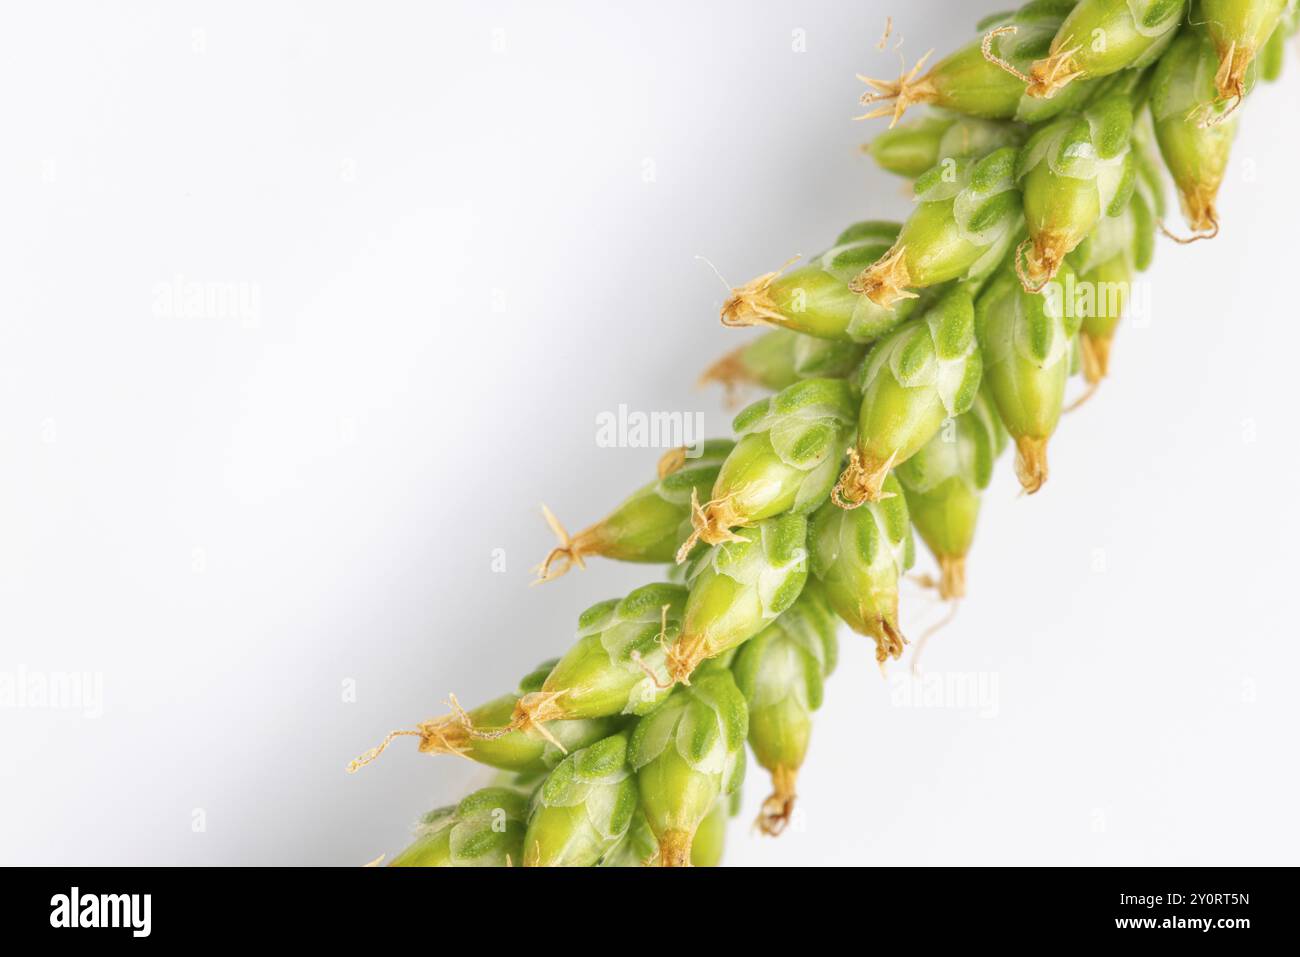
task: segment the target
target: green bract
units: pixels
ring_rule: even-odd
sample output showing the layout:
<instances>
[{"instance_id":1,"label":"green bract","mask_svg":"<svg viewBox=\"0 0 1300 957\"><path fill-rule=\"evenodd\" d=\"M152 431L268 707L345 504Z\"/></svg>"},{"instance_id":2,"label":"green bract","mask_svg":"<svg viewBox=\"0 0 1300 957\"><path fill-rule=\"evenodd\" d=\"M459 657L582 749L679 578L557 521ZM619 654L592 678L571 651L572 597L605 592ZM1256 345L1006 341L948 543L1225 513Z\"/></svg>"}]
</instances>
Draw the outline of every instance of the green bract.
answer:
<instances>
[{"instance_id":1,"label":"green bract","mask_svg":"<svg viewBox=\"0 0 1300 957\"><path fill-rule=\"evenodd\" d=\"M1073 268L1063 263L1058 279L1048 284L1041 294L1026 292L1009 269L993 279L977 306L977 333L984 356L986 384L1000 417L1017 446L1016 471L1023 488L1032 495L1048 479L1047 443L1057 425L1061 413L1075 336L1081 322L1077 304L1079 291Z\"/></svg>"},{"instance_id":2,"label":"green bract","mask_svg":"<svg viewBox=\"0 0 1300 957\"><path fill-rule=\"evenodd\" d=\"M669 682L665 664L667 644L678 636L689 595L685 586L662 583L640 587L623 598L601 602L587 609L578 620L578 640L556 664L534 692L520 696L513 708L511 720L514 727L529 729L559 719L594 718L646 713L662 698Z\"/></svg>"},{"instance_id":3,"label":"green bract","mask_svg":"<svg viewBox=\"0 0 1300 957\"><path fill-rule=\"evenodd\" d=\"M965 596L966 557L973 541L982 492L990 482L994 462L1005 446L1006 434L982 390L968 412L948 421L920 451L896 470L896 476L905 493L911 523L934 556L940 568L939 593L947 601Z\"/></svg>"},{"instance_id":4,"label":"green bract","mask_svg":"<svg viewBox=\"0 0 1300 957\"><path fill-rule=\"evenodd\" d=\"M480 790L469 795L457 805L432 811L421 822L414 842L389 863L394 867L498 867L521 864L528 798L512 788L494 787Z\"/></svg>"},{"instance_id":5,"label":"green bract","mask_svg":"<svg viewBox=\"0 0 1300 957\"><path fill-rule=\"evenodd\" d=\"M1229 117L1227 104L1215 104L1215 72L1219 65L1213 46L1205 32L1194 29L1184 30L1155 68L1150 105L1155 133L1162 157L1173 178L1188 225L1196 233L1211 236L1218 232L1216 198L1225 173L1237 125L1235 117Z\"/></svg>"},{"instance_id":6,"label":"green bract","mask_svg":"<svg viewBox=\"0 0 1300 957\"><path fill-rule=\"evenodd\" d=\"M666 663L669 676L673 682L687 682L700 663L732 650L759 632L795 602L807 579L807 519L802 515L790 513L738 531L736 539L709 548L693 559L687 572L689 589L680 636L669 646Z\"/></svg>"},{"instance_id":7,"label":"green bract","mask_svg":"<svg viewBox=\"0 0 1300 957\"><path fill-rule=\"evenodd\" d=\"M661 866L687 866L696 832L721 795L729 794L741 784L744 772L744 746L748 728L745 702L728 669L715 669L699 676L691 685L677 688L661 705L638 722L632 734L630 761L636 772L642 808L659 844Z\"/></svg>"},{"instance_id":8,"label":"green bract","mask_svg":"<svg viewBox=\"0 0 1300 957\"><path fill-rule=\"evenodd\" d=\"M1201 0L1199 20L1203 21L1217 53L1219 64L1214 77L1217 94L1221 98L1243 98L1247 90L1247 71L1256 54L1272 35L1288 5L1288 0Z\"/></svg>"},{"instance_id":9,"label":"green bract","mask_svg":"<svg viewBox=\"0 0 1300 957\"><path fill-rule=\"evenodd\" d=\"M698 540L711 544L738 540L732 529L791 511L802 515L817 507L827 498L839 472L839 460L856 417L856 402L847 381L821 378L802 381L773 396L754 403L737 415L732 426L738 437L735 448L722 464L707 504L693 508L692 532L676 555L679 562L686 559Z\"/></svg>"},{"instance_id":10,"label":"green bract","mask_svg":"<svg viewBox=\"0 0 1300 957\"><path fill-rule=\"evenodd\" d=\"M1186 0L1080 0L1060 26L1046 56L1033 64L1029 72L1028 96L1053 99L1065 87L1077 80L1101 77L1129 68L1143 68L1156 60L1172 39L1186 12Z\"/></svg>"},{"instance_id":11,"label":"green bract","mask_svg":"<svg viewBox=\"0 0 1300 957\"><path fill-rule=\"evenodd\" d=\"M604 739L565 758L549 775L534 796L524 840L524 866L593 866L626 834L637 807L637 785L628 762L628 736L619 734Z\"/></svg>"},{"instance_id":12,"label":"green bract","mask_svg":"<svg viewBox=\"0 0 1300 957\"><path fill-rule=\"evenodd\" d=\"M968 157L946 158L915 181L916 207L891 248L853 279L849 288L881 307L892 308L899 301L917 296L909 289L933 286L953 279L974 278L986 274L1001 261L1022 219L1021 198L1015 187L1016 148L1005 147L978 159Z\"/></svg>"},{"instance_id":13,"label":"green bract","mask_svg":"<svg viewBox=\"0 0 1300 957\"><path fill-rule=\"evenodd\" d=\"M889 657L900 658L905 642L898 621L898 580L914 561L914 550L906 500L898 481L891 473L883 485L884 498L853 510L840 509L829 503L814 514L808 540L812 572L824 587L825 597L835 612L857 632L875 639L878 660L882 665Z\"/></svg>"},{"instance_id":14,"label":"green bract","mask_svg":"<svg viewBox=\"0 0 1300 957\"><path fill-rule=\"evenodd\" d=\"M1023 149L1017 166L1016 177L1022 188L1031 249L1025 256L1025 284L1036 289L1053 278L1065 257L1090 233L1104 215L1116 215L1126 207L1136 182L1137 166L1130 148L1133 124L1133 100L1124 93L1104 98L1080 114L1063 115L1034 134Z\"/></svg>"},{"instance_id":15,"label":"green bract","mask_svg":"<svg viewBox=\"0 0 1300 957\"><path fill-rule=\"evenodd\" d=\"M910 458L936 434L945 419L966 412L974 398L981 378L981 361L974 334L974 308L969 292L960 285L943 295L920 316L909 321L872 349L861 371L859 384L862 397L859 414L857 444L831 498L844 507L878 499L888 470Z\"/></svg>"},{"instance_id":16,"label":"green bract","mask_svg":"<svg viewBox=\"0 0 1300 957\"><path fill-rule=\"evenodd\" d=\"M1039 122L1078 102L1088 92L1085 85L1049 102L1027 95L1024 73L1035 59L1044 56L1075 0L1034 0L1013 13L988 17L977 26L985 35L937 63L919 79L915 77L925 62L925 57L912 70L893 81L859 77L874 89L861 98L865 106L889 100L860 118L891 116L893 125L911 105L925 103L981 118Z\"/></svg>"},{"instance_id":17,"label":"green bract","mask_svg":"<svg viewBox=\"0 0 1300 957\"><path fill-rule=\"evenodd\" d=\"M732 451L734 443L729 440L707 440L697 447L673 450L661 460L658 479L635 492L604 519L571 537L548 510L544 512L561 544L550 552L538 569L539 581L549 581L562 575L574 565L584 567L584 558L595 555L623 561L660 563L672 561L683 540L690 533L691 503L694 497L709 494L722 462ZM554 570L555 562L563 563Z\"/></svg>"},{"instance_id":18,"label":"green bract","mask_svg":"<svg viewBox=\"0 0 1300 957\"><path fill-rule=\"evenodd\" d=\"M796 777L807 753L812 725L811 714L822 705L824 679L834 668L837 654L836 619L820 586L811 580L797 602L762 632L741 647L731 668L749 709L749 742L758 763L772 774L773 792L765 801L757 823L762 832L775 837L783 831L790 819L796 800Z\"/></svg>"},{"instance_id":19,"label":"green bract","mask_svg":"<svg viewBox=\"0 0 1300 957\"><path fill-rule=\"evenodd\" d=\"M910 306L904 302L896 308L884 308L851 292L848 284L859 272L886 252L898 236L899 226L895 223L871 221L855 224L841 234L831 248L800 267L783 274L769 273L733 290L721 312L722 324L732 326L767 324L820 338L856 343L870 342L895 326L907 316Z\"/></svg>"},{"instance_id":20,"label":"green bract","mask_svg":"<svg viewBox=\"0 0 1300 957\"><path fill-rule=\"evenodd\" d=\"M872 157L885 170L914 180L946 158L982 156L1002 147L1019 145L1024 137L1023 128L1009 123L983 120L962 115L935 112L921 119L892 128L874 139L869 148Z\"/></svg>"}]
</instances>

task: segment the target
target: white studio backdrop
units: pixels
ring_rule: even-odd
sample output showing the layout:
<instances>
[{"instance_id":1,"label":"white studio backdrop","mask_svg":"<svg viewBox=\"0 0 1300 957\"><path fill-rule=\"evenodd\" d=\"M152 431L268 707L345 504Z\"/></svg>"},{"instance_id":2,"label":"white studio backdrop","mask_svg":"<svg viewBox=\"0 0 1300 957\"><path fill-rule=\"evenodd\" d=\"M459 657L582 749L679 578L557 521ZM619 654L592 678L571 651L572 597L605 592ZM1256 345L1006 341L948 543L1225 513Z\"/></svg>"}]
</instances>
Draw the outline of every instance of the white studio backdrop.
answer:
<instances>
[{"instance_id":1,"label":"white studio backdrop","mask_svg":"<svg viewBox=\"0 0 1300 957\"><path fill-rule=\"evenodd\" d=\"M854 123L859 71L892 76L900 54L875 49L888 13L908 59L962 44L994 2L670 2L644 7L591 2L9 4L0 20L0 257L0 672L12 687L89 673L87 685L61 708L12 694L0 711L0 862L11 864L358 864L400 849L416 816L488 780L470 762L419 756L408 739L355 777L343 767L387 732L441 712L449 691L469 703L509 690L522 673L568 646L579 611L660 574L605 562L542 588L529 588L530 568L552 544L539 503L580 528L650 477L661 450L598 445L596 418L618 410L701 413L711 434L728 426L720 395L693 387L700 368L747 337L716 322L724 290L703 256L735 284L823 247L852 220L906 215L904 189L858 152L881 124ZM1052 442L1052 478L1041 495L1021 498L1006 459L988 493L961 614L926 651L927 681L977 679L984 695L971 705L879 676L867 641L846 632L801 782L802 814L796 830L773 842L748 829L768 782L753 763L728 850L731 864L1279 864L1296 862L1294 547L1300 528L1295 495L1293 259L1300 193L1299 65L1251 98L1222 197L1223 236L1186 249L1163 241L1150 274L1151 314L1121 327L1107 384ZM908 586L903 624L915 634L944 613L933 597Z\"/></svg>"}]
</instances>

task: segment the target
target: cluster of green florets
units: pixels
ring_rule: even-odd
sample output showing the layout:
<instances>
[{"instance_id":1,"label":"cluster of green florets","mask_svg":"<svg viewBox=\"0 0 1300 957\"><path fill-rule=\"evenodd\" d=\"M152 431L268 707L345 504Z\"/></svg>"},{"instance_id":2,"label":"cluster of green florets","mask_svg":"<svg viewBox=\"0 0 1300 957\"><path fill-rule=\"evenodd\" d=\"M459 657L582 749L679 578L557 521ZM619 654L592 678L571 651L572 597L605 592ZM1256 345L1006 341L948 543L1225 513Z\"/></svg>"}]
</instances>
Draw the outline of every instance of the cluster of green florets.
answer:
<instances>
[{"instance_id":1,"label":"cluster of green florets","mask_svg":"<svg viewBox=\"0 0 1300 957\"><path fill-rule=\"evenodd\" d=\"M757 824L774 835L788 824L824 680L834 666L839 623L873 640L881 667L904 652L898 586L913 562L917 532L937 562L941 597L961 599L983 491L1005 446L1015 444L1017 477L1030 494L1048 478L1047 446L1061 419L1069 378L1080 371L1090 391L1106 376L1113 338L1137 273L1148 266L1163 214L1164 172L1171 174L1194 238L1218 232L1215 202L1242 102L1257 77L1275 78L1297 19L1292 0L1037 0L979 25L980 37L923 73L919 67L895 81L870 80L869 114L894 118L869 151L882 168L914 180L915 210L905 223L855 223L812 261L737 287L721 312L725 325L765 325L772 330L711 366L705 379L774 391L735 417L735 438L665 455L655 479L573 538L547 513L562 541L539 569L545 581L594 556L670 566L668 579L591 607L579 618L576 641L565 655L525 677L511 695L425 722L413 731L423 752L456 754L501 770L498 784L428 816L395 864L457 866L712 865L720 860L726 817L735 810L748 746L774 783ZM924 118L898 124L908 107L929 105Z\"/></svg>"}]
</instances>

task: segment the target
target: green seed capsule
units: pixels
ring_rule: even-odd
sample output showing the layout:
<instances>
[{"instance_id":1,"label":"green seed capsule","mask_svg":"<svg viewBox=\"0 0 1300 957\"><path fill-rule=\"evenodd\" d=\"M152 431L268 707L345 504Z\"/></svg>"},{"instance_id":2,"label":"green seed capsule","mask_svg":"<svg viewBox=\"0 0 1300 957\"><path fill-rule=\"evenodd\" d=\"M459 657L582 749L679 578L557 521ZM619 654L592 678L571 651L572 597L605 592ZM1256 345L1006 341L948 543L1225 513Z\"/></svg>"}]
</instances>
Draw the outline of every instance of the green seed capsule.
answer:
<instances>
[{"instance_id":1,"label":"green seed capsule","mask_svg":"<svg viewBox=\"0 0 1300 957\"><path fill-rule=\"evenodd\" d=\"M738 788L744 776L744 746L748 728L745 701L728 670L720 669L701 674L691 685L678 688L659 707L638 722L632 734L630 761L636 771L642 809L658 841L660 866L686 866L690 861L695 834L720 797Z\"/></svg>"},{"instance_id":2,"label":"green seed capsule","mask_svg":"<svg viewBox=\"0 0 1300 957\"><path fill-rule=\"evenodd\" d=\"M601 602L584 611L578 622L578 639L534 692L520 696L513 706L509 726L527 731L560 719L565 725L578 718L607 718L624 714L644 714L665 697L669 684L665 647L680 634L683 615L688 603L688 592L685 586L661 583L639 587L624 598Z\"/></svg>"},{"instance_id":3,"label":"green seed capsule","mask_svg":"<svg viewBox=\"0 0 1300 957\"><path fill-rule=\"evenodd\" d=\"M891 116L891 125L897 122L911 105L924 103L976 117L1036 123L1078 103L1089 91L1084 83L1049 102L1026 95L1026 72L1035 60L1046 54L1053 39L1074 4L1074 0L1034 0L1012 13L987 18L978 25L985 35L938 62L918 80L917 76L926 59L893 82L860 76L873 89L861 99L865 106L884 102L860 119Z\"/></svg>"},{"instance_id":4,"label":"green seed capsule","mask_svg":"<svg viewBox=\"0 0 1300 957\"><path fill-rule=\"evenodd\" d=\"M1197 234L1208 237L1218 233L1216 198L1227 167L1231 146L1236 134L1236 119L1227 115L1230 108L1226 103L1215 104L1215 73L1218 63L1213 44L1201 30L1187 30L1182 33L1156 67L1152 86L1151 107L1155 133L1162 157L1173 178L1188 225ZM1254 73L1251 69L1248 81L1253 84Z\"/></svg>"},{"instance_id":5,"label":"green seed capsule","mask_svg":"<svg viewBox=\"0 0 1300 957\"><path fill-rule=\"evenodd\" d=\"M858 633L872 638L877 644L877 660L883 665L891 657L900 658L905 642L898 621L898 581L914 561L914 550L906 500L897 479L891 473L884 482L882 499L850 511L827 504L814 514L809 540L811 565L814 574L823 586L827 600L836 613Z\"/></svg>"},{"instance_id":6,"label":"green seed capsule","mask_svg":"<svg viewBox=\"0 0 1300 957\"><path fill-rule=\"evenodd\" d=\"M538 581L549 581L564 575L574 564L583 569L585 557L600 556L622 561L660 563L673 560L682 541L690 532L692 498L706 496L715 481L722 463L735 446L730 440L707 440L696 449L674 449L661 459L658 479L635 492L604 519L571 537L547 509L543 512L560 541L538 568Z\"/></svg>"},{"instance_id":7,"label":"green seed capsule","mask_svg":"<svg viewBox=\"0 0 1300 957\"><path fill-rule=\"evenodd\" d=\"M757 823L762 833L777 837L789 822L796 801L796 776L805 760L812 728L812 713L822 705L824 679L834 669L837 653L836 618L820 585L810 580L797 602L766 629L741 647L731 670L747 703L749 718L749 742L758 763L770 772L774 790L764 803Z\"/></svg>"},{"instance_id":8,"label":"green seed capsule","mask_svg":"<svg viewBox=\"0 0 1300 957\"><path fill-rule=\"evenodd\" d=\"M349 771L355 771L377 758L395 737L409 735L419 737L419 752L430 754L453 754L492 767L526 776L543 774L553 768L571 749L584 747L615 731L615 722L601 716L591 715L574 716L580 720L545 720L526 726L513 722L517 702L539 691L546 676L558 662L553 659L542 664L521 681L516 693L501 696L467 712L462 710L420 723L414 731L393 732L383 743L349 765Z\"/></svg>"},{"instance_id":9,"label":"green seed capsule","mask_svg":"<svg viewBox=\"0 0 1300 957\"><path fill-rule=\"evenodd\" d=\"M1082 320L1074 306L1078 286L1072 267L1063 263L1058 280L1049 283L1041 293L1026 293L1009 270L995 278L979 300L976 320L977 334L984 357L987 386L1001 419L1017 446L1016 473L1025 491L1032 494L1042 487L1048 476L1047 444L1060 418L1070 366L1072 342Z\"/></svg>"},{"instance_id":10,"label":"green seed capsule","mask_svg":"<svg viewBox=\"0 0 1300 957\"><path fill-rule=\"evenodd\" d=\"M912 179L919 177L946 158L979 157L1006 146L1019 146L1024 138L1023 128L1009 123L983 120L958 114L933 113L920 120L892 128L876 137L869 147L869 152L878 164L887 171Z\"/></svg>"},{"instance_id":11,"label":"green seed capsule","mask_svg":"<svg viewBox=\"0 0 1300 957\"><path fill-rule=\"evenodd\" d=\"M1079 80L1102 77L1130 68L1140 69L1155 61L1164 51L1184 18L1187 0L1080 0L1060 26L1046 56L1030 67L1027 94L1032 97L1053 98L1063 89Z\"/></svg>"},{"instance_id":12,"label":"green seed capsule","mask_svg":"<svg viewBox=\"0 0 1300 957\"><path fill-rule=\"evenodd\" d=\"M707 505L693 507L692 532L676 554L679 562L684 561L699 540L712 545L738 539L732 528L744 526L787 512L805 514L819 506L829 494L839 471L839 459L856 419L856 401L847 381L821 378L802 381L773 396L750 405L734 419L733 428L739 440L722 465Z\"/></svg>"},{"instance_id":13,"label":"green seed capsule","mask_svg":"<svg viewBox=\"0 0 1300 957\"><path fill-rule=\"evenodd\" d=\"M979 387L982 365L974 334L974 308L969 291L959 285L941 297L921 315L902 326L873 349L863 367L859 384L862 398L858 421L858 440L831 498L844 508L879 499L885 477L893 467L906 461L934 436L945 420L968 410Z\"/></svg>"},{"instance_id":14,"label":"green seed capsule","mask_svg":"<svg viewBox=\"0 0 1300 957\"><path fill-rule=\"evenodd\" d=\"M969 157L944 159L915 181L916 207L891 248L850 282L850 289L882 307L891 309L897 302L917 296L910 289L928 287L955 279L969 279L988 274L1002 260L1022 219L1020 196L1015 187L1016 148L1006 147L977 160Z\"/></svg>"},{"instance_id":15,"label":"green seed capsule","mask_svg":"<svg viewBox=\"0 0 1300 957\"><path fill-rule=\"evenodd\" d=\"M843 232L830 249L813 258L809 263L785 273L769 273L735 289L721 311L721 322L728 326L771 325L819 338L854 343L868 343L895 327L911 310L907 303L886 309L851 292L848 284L861 270L885 253L898 236L899 226L895 223L870 221L858 223Z\"/></svg>"},{"instance_id":16,"label":"green seed capsule","mask_svg":"<svg viewBox=\"0 0 1300 957\"><path fill-rule=\"evenodd\" d=\"M1024 209L1032 249L1025 255L1025 284L1036 290L1054 277L1064 259L1094 228L1104 215L1116 215L1126 207L1136 182L1137 166L1130 148L1133 124L1133 101L1128 95L1120 94L1104 98L1080 114L1064 115L1034 134L1022 151L1015 176L1023 191Z\"/></svg>"},{"instance_id":17,"label":"green seed capsule","mask_svg":"<svg viewBox=\"0 0 1300 957\"><path fill-rule=\"evenodd\" d=\"M795 344L801 337L788 330L775 329L728 353L708 367L697 382L701 387L716 383L722 385L729 404L737 401L740 394L749 385L772 391L778 391L795 383L799 378L795 369Z\"/></svg>"},{"instance_id":18,"label":"green seed capsule","mask_svg":"<svg viewBox=\"0 0 1300 957\"><path fill-rule=\"evenodd\" d=\"M968 412L950 420L919 452L896 470L896 475L905 493L911 523L934 556L940 568L939 594L945 600L964 598L966 559L973 540L983 492L991 480L993 465L1006 443L1006 433L982 390Z\"/></svg>"},{"instance_id":19,"label":"green seed capsule","mask_svg":"<svg viewBox=\"0 0 1300 957\"><path fill-rule=\"evenodd\" d=\"M534 796L524 840L524 865L531 867L593 867L626 834L638 805L637 784L628 761L628 735L619 733L566 757L550 774Z\"/></svg>"},{"instance_id":20,"label":"green seed capsule","mask_svg":"<svg viewBox=\"0 0 1300 957\"><path fill-rule=\"evenodd\" d=\"M394 867L496 867L516 865L522 862L528 800L519 792L510 788L494 787L476 791L462 800L459 805L438 809L426 815L418 829L415 841L389 863Z\"/></svg>"},{"instance_id":21,"label":"green seed capsule","mask_svg":"<svg viewBox=\"0 0 1300 957\"><path fill-rule=\"evenodd\" d=\"M753 637L793 604L804 587L807 576L807 519L800 514L788 513L740 530L736 540L716 545L694 557L688 570L689 590L680 635L669 647L666 664L672 682L689 683L692 674L703 661L723 655Z\"/></svg>"},{"instance_id":22,"label":"green seed capsule","mask_svg":"<svg viewBox=\"0 0 1300 957\"><path fill-rule=\"evenodd\" d=\"M716 867L720 865L724 854L728 816L726 801L719 799L697 829L692 843L691 856L691 864L695 867Z\"/></svg>"},{"instance_id":23,"label":"green seed capsule","mask_svg":"<svg viewBox=\"0 0 1300 957\"><path fill-rule=\"evenodd\" d=\"M1288 0L1202 0L1200 14L1217 53L1219 65L1214 77L1218 97L1222 99L1234 98L1238 101L1245 96L1248 88L1247 72L1257 53L1267 42L1277 27L1288 5Z\"/></svg>"}]
</instances>

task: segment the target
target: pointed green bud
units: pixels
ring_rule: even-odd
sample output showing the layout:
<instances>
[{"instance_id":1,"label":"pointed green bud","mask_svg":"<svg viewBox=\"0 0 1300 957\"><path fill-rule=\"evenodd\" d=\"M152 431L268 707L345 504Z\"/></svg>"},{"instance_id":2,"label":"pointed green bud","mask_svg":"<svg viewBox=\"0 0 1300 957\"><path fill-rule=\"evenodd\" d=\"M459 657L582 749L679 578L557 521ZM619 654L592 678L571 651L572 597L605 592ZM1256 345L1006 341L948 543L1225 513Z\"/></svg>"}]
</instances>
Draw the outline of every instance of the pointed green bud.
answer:
<instances>
[{"instance_id":1,"label":"pointed green bud","mask_svg":"<svg viewBox=\"0 0 1300 957\"><path fill-rule=\"evenodd\" d=\"M735 539L701 551L692 561L688 571L689 591L680 637L670 646L667 657L668 674L673 682L686 682L702 662L723 654L750 639L793 604L801 592L807 579L807 520L803 515L788 513L736 531Z\"/></svg>"},{"instance_id":2,"label":"pointed green bud","mask_svg":"<svg viewBox=\"0 0 1300 957\"><path fill-rule=\"evenodd\" d=\"M1218 61L1215 78L1217 95L1222 99L1243 98L1248 90L1247 73L1257 53L1268 41L1287 9L1289 0L1202 0L1198 21L1203 21L1217 53Z\"/></svg>"},{"instance_id":3,"label":"pointed green bud","mask_svg":"<svg viewBox=\"0 0 1300 957\"><path fill-rule=\"evenodd\" d=\"M534 796L524 840L524 865L532 867L592 867L625 836L638 805L637 785L628 761L628 735L618 733L566 757L549 775Z\"/></svg>"},{"instance_id":4,"label":"pointed green bud","mask_svg":"<svg viewBox=\"0 0 1300 957\"><path fill-rule=\"evenodd\" d=\"M901 576L912 564L912 539L906 499L896 478L891 473L883 484L881 499L848 511L829 503L814 514L809 539L812 572L823 586L826 599L835 612L857 632L870 637L877 643L877 659L882 665L889 657L900 658L905 643L898 622L898 587Z\"/></svg>"},{"instance_id":5,"label":"pointed green bud","mask_svg":"<svg viewBox=\"0 0 1300 957\"><path fill-rule=\"evenodd\" d=\"M1006 433L982 389L968 412L945 422L938 433L915 455L894 472L905 492L911 523L934 556L940 568L939 594L945 600L964 598L966 557L973 541L982 492L990 482L994 462L1006 444Z\"/></svg>"},{"instance_id":6,"label":"pointed green bud","mask_svg":"<svg viewBox=\"0 0 1300 957\"><path fill-rule=\"evenodd\" d=\"M623 714L643 714L655 706L667 693L666 647L678 637L688 599L687 587L660 582L638 588L624 598L597 603L579 617L578 640L559 661L536 691L521 697L513 707L513 720L520 728L535 728L538 723L563 719L610 717Z\"/></svg>"},{"instance_id":7,"label":"pointed green bud","mask_svg":"<svg viewBox=\"0 0 1300 957\"><path fill-rule=\"evenodd\" d=\"M1008 146L980 158L946 158L915 181L916 208L903 227L895 244L851 281L850 288L883 308L896 308L895 304L917 296L908 290L933 286L950 280L976 278L987 274L1002 260L1022 219L1021 203L1014 178L1017 149Z\"/></svg>"},{"instance_id":8,"label":"pointed green bud","mask_svg":"<svg viewBox=\"0 0 1300 957\"><path fill-rule=\"evenodd\" d=\"M742 646L731 669L749 709L749 742L758 763L772 774L773 792L765 801L757 823L762 832L775 837L787 827L796 801L796 776L805 759L812 729L812 713L822 705L823 681L833 668L837 657L836 627L838 623L820 585L810 580L797 602L761 633Z\"/></svg>"},{"instance_id":9,"label":"pointed green bud","mask_svg":"<svg viewBox=\"0 0 1300 957\"><path fill-rule=\"evenodd\" d=\"M1079 287L1071 265L1063 263L1057 279L1048 283L1041 293L1026 292L1009 268L993 280L977 304L977 333L984 358L987 386L1001 419L1017 446L1016 472L1024 489L1032 495L1047 479L1047 443L1060 418L1075 336L1082 320L1075 305Z\"/></svg>"},{"instance_id":10,"label":"pointed green bud","mask_svg":"<svg viewBox=\"0 0 1300 957\"><path fill-rule=\"evenodd\" d=\"M884 254L898 236L898 224L871 221L858 224L845 231L831 248L804 265L783 273L769 273L733 290L721 313L724 326L771 325L819 338L852 343L869 343L890 330L910 314L911 306L904 302L893 308L882 307L850 291L849 283L860 271Z\"/></svg>"},{"instance_id":11,"label":"pointed green bud","mask_svg":"<svg viewBox=\"0 0 1300 957\"><path fill-rule=\"evenodd\" d=\"M944 294L920 316L909 321L872 349L861 371L857 444L832 496L841 506L879 499L887 472L912 456L936 434L944 421L968 410L979 387L982 365L974 334L974 307L969 292L961 285Z\"/></svg>"},{"instance_id":12,"label":"pointed green bud","mask_svg":"<svg viewBox=\"0 0 1300 957\"><path fill-rule=\"evenodd\" d=\"M739 413L732 424L739 440L721 468L707 504L693 510L693 530L678 552L678 561L684 561L699 540L711 545L734 540L733 530L789 511L805 515L827 498L839 472L839 460L856 420L856 401L849 384L841 379L810 379L798 383L769 398L758 401Z\"/></svg>"},{"instance_id":13,"label":"pointed green bud","mask_svg":"<svg viewBox=\"0 0 1300 957\"><path fill-rule=\"evenodd\" d=\"M1188 225L1196 234L1211 236L1218 232L1216 198L1225 173L1237 127L1236 117L1228 114L1237 102L1215 104L1218 61L1213 45L1203 30L1191 29L1183 31L1155 69L1151 97L1151 109L1156 137L1162 157L1173 178ZM1244 82L1253 86L1254 72L1252 68Z\"/></svg>"},{"instance_id":14,"label":"pointed green bud","mask_svg":"<svg viewBox=\"0 0 1300 957\"><path fill-rule=\"evenodd\" d=\"M745 702L729 671L721 668L699 676L691 685L677 688L659 707L638 721L632 735L630 758L636 773L642 808L659 842L661 866L685 866L690 860L695 833L719 798L738 788L744 776L744 746L748 728Z\"/></svg>"},{"instance_id":15,"label":"pointed green bud","mask_svg":"<svg viewBox=\"0 0 1300 957\"><path fill-rule=\"evenodd\" d=\"M415 841L389 863L394 867L500 867L521 864L528 800L514 789L496 787L482 789L469 795L456 806L439 809L426 815L417 831Z\"/></svg>"},{"instance_id":16,"label":"pointed green bud","mask_svg":"<svg viewBox=\"0 0 1300 957\"><path fill-rule=\"evenodd\" d=\"M910 106L923 103L975 117L1036 123L1076 106L1091 92L1091 83L1078 83L1049 100L1027 96L1025 76L1034 61L1047 54L1053 38L1073 6L1075 0L1034 0L1012 13L988 17L977 26L982 36L941 60L918 78L925 60L895 81L868 79L871 90L862 97L862 104L875 107L861 118L891 116L895 125Z\"/></svg>"},{"instance_id":17,"label":"pointed green bud","mask_svg":"<svg viewBox=\"0 0 1300 957\"><path fill-rule=\"evenodd\" d=\"M1045 56L1033 63L1029 71L1028 96L1052 100L1080 81L1102 77L1127 69L1140 69L1154 62L1164 52L1185 17L1187 0L1080 0L1060 26Z\"/></svg>"},{"instance_id":18,"label":"pointed green bud","mask_svg":"<svg viewBox=\"0 0 1300 957\"><path fill-rule=\"evenodd\" d=\"M696 446L672 450L660 460L659 479L637 490L601 521L571 537L548 510L544 509L545 516L560 540L537 569L539 583L563 576L572 566L585 567L584 558L600 556L622 561L657 563L672 561L691 528L691 503L695 498L706 499L716 479L722 463L735 447L731 440L708 440Z\"/></svg>"},{"instance_id":19,"label":"pointed green bud","mask_svg":"<svg viewBox=\"0 0 1300 957\"><path fill-rule=\"evenodd\" d=\"M1032 247L1025 255L1026 283L1037 289L1054 277L1065 257L1093 230L1104 215L1117 215L1127 204L1137 181L1137 165L1130 148L1133 125L1133 100L1125 93L1103 98L1082 113L1064 115L1036 132L1022 150L1015 174L1023 192L1025 218Z\"/></svg>"}]
</instances>

